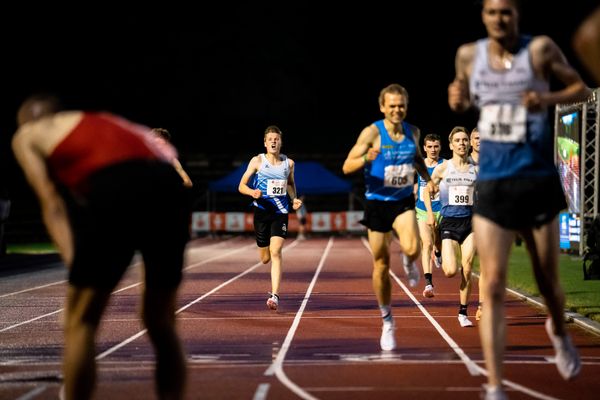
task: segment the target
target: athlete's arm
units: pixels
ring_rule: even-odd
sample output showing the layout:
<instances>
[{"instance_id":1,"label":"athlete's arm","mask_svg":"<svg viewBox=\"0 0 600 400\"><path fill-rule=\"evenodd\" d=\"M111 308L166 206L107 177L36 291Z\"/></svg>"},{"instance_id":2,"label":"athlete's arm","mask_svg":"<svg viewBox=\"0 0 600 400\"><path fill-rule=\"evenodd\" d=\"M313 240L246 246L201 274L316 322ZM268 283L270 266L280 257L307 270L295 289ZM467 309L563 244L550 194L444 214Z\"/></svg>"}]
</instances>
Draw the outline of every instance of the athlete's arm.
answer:
<instances>
[{"instance_id":1,"label":"athlete's arm","mask_svg":"<svg viewBox=\"0 0 600 400\"><path fill-rule=\"evenodd\" d=\"M241 179L239 184L238 189L241 194L247 195L255 199L259 199L262 194L260 189L253 189L248 186L248 183L253 174L257 172L260 165L260 156L255 156L250 161L246 170Z\"/></svg>"},{"instance_id":2,"label":"athlete's arm","mask_svg":"<svg viewBox=\"0 0 600 400\"><path fill-rule=\"evenodd\" d=\"M554 41L547 36L536 36L532 41L530 47L531 61L535 72L538 77L548 81L552 76L558 79L565 87L557 91L539 92L529 91L524 93L523 98L523 104L530 110L538 110L561 103L570 103L584 100L590 95L591 91L585 84L578 73L568 62L562 51Z\"/></svg>"},{"instance_id":3,"label":"athlete's arm","mask_svg":"<svg viewBox=\"0 0 600 400\"><path fill-rule=\"evenodd\" d=\"M68 218L64 201L58 192L55 185L49 177L45 160L41 153L35 147L31 139L22 135L16 134L13 139L12 146L16 159L23 170L27 180L36 194L40 203L42 215L47 231L57 247L66 265L70 267L73 257L73 246L72 233Z\"/></svg>"},{"instance_id":4,"label":"athlete's arm","mask_svg":"<svg viewBox=\"0 0 600 400\"><path fill-rule=\"evenodd\" d=\"M182 179L185 187L192 188L193 184L189 176L183 168L181 164L177 158L172 159L172 164L175 169Z\"/></svg>"},{"instance_id":5,"label":"athlete's arm","mask_svg":"<svg viewBox=\"0 0 600 400\"><path fill-rule=\"evenodd\" d=\"M455 71L456 73L454 81L448 86L448 103L450 108L456 112L463 112L469 109L471 105L468 82L476 48L474 43L470 43L460 46L456 53L455 62Z\"/></svg>"},{"instance_id":6,"label":"athlete's arm","mask_svg":"<svg viewBox=\"0 0 600 400\"><path fill-rule=\"evenodd\" d=\"M357 140L357 141L350 151L343 165L343 174L349 174L354 172L365 166L367 162L372 162L379 155L379 150L373 148L375 140L379 133L377 129L373 124L363 129Z\"/></svg>"},{"instance_id":7,"label":"athlete's arm","mask_svg":"<svg viewBox=\"0 0 600 400\"><path fill-rule=\"evenodd\" d=\"M293 160L289 159L290 171L287 181L287 193L292 200L292 206L293 210L298 210L302 206L302 202L297 196L295 181L294 174L295 168L295 164Z\"/></svg>"},{"instance_id":8,"label":"athlete's arm","mask_svg":"<svg viewBox=\"0 0 600 400\"><path fill-rule=\"evenodd\" d=\"M432 208L432 203L431 199L432 193L430 190L429 185L423 189L423 200L427 213L428 218L426 223L431 226L434 226L436 221ZM432 173L430 183L437 187L446 168L445 163L437 165Z\"/></svg>"}]
</instances>

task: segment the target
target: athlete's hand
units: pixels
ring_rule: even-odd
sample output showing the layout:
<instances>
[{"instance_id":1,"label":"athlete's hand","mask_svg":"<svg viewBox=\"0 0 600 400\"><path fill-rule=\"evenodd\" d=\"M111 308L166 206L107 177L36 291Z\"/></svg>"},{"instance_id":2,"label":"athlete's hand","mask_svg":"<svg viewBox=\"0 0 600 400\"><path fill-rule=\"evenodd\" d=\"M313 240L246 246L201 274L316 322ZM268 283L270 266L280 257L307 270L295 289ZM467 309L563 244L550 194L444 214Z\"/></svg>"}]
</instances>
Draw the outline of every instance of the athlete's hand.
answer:
<instances>
[{"instance_id":1,"label":"athlete's hand","mask_svg":"<svg viewBox=\"0 0 600 400\"><path fill-rule=\"evenodd\" d=\"M299 198L295 198L293 201L292 206L293 210L297 210L302 206L303 202Z\"/></svg>"},{"instance_id":2,"label":"athlete's hand","mask_svg":"<svg viewBox=\"0 0 600 400\"><path fill-rule=\"evenodd\" d=\"M262 194L261 190L260 189L256 189L251 193L252 198L257 199L261 198Z\"/></svg>"},{"instance_id":3,"label":"athlete's hand","mask_svg":"<svg viewBox=\"0 0 600 400\"><path fill-rule=\"evenodd\" d=\"M427 222L426 220L427 225L431 227L431 228L435 228L437 222L435 217L433 213L427 213Z\"/></svg>"},{"instance_id":4,"label":"athlete's hand","mask_svg":"<svg viewBox=\"0 0 600 400\"><path fill-rule=\"evenodd\" d=\"M522 94L522 104L528 111L532 111L534 112L543 110L546 106L544 103L540 93L533 91L527 91Z\"/></svg>"},{"instance_id":5,"label":"athlete's hand","mask_svg":"<svg viewBox=\"0 0 600 400\"><path fill-rule=\"evenodd\" d=\"M468 84L466 80L457 78L448 86L448 103L450 108L454 111L458 112L462 112L467 110L469 106L469 95Z\"/></svg>"},{"instance_id":6,"label":"athlete's hand","mask_svg":"<svg viewBox=\"0 0 600 400\"><path fill-rule=\"evenodd\" d=\"M432 180L430 180L427 182L427 186L430 196L430 198L434 198L436 194L439 190L438 186L434 184Z\"/></svg>"},{"instance_id":7,"label":"athlete's hand","mask_svg":"<svg viewBox=\"0 0 600 400\"><path fill-rule=\"evenodd\" d=\"M366 154L365 155L365 161L367 162L371 162L375 160L380 153L379 149L377 149L372 147L368 149Z\"/></svg>"}]
</instances>

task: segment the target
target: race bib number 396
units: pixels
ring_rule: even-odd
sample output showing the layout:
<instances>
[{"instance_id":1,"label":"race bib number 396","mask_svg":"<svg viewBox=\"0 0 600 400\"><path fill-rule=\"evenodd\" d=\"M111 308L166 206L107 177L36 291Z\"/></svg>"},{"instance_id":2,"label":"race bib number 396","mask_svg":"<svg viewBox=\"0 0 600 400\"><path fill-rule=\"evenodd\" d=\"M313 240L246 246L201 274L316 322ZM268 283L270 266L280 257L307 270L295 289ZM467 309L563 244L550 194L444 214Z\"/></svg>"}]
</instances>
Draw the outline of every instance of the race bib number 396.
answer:
<instances>
[{"instance_id":1,"label":"race bib number 396","mask_svg":"<svg viewBox=\"0 0 600 400\"><path fill-rule=\"evenodd\" d=\"M287 194L287 180L283 179L269 179L267 182L267 195L272 196L283 196Z\"/></svg>"},{"instance_id":2,"label":"race bib number 396","mask_svg":"<svg viewBox=\"0 0 600 400\"><path fill-rule=\"evenodd\" d=\"M526 141L526 128L527 112L524 106L520 105L504 104L493 104L482 107L478 127L482 140L506 143L522 143Z\"/></svg>"}]
</instances>

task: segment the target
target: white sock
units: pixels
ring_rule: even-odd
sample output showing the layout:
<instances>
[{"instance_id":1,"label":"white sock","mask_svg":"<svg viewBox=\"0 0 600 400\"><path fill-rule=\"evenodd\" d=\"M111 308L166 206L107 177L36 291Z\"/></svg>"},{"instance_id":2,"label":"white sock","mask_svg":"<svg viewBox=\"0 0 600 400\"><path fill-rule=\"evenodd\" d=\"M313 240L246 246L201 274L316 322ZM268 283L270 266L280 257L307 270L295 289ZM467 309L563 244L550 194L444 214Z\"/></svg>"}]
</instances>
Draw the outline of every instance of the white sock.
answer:
<instances>
[{"instance_id":1,"label":"white sock","mask_svg":"<svg viewBox=\"0 0 600 400\"><path fill-rule=\"evenodd\" d=\"M385 322L393 322L393 319L390 305L381 305L379 306L382 317L382 318L384 321Z\"/></svg>"}]
</instances>

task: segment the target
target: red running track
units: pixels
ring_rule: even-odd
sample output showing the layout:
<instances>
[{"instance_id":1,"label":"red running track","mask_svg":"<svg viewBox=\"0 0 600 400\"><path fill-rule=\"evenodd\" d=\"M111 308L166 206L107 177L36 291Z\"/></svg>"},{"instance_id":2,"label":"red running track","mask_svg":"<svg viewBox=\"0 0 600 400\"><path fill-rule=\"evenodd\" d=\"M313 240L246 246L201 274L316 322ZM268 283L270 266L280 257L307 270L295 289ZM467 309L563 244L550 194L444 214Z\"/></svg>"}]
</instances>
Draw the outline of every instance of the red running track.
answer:
<instances>
[{"instance_id":1,"label":"red running track","mask_svg":"<svg viewBox=\"0 0 600 400\"><path fill-rule=\"evenodd\" d=\"M326 238L303 241L287 240L284 252L284 272L279 311L267 310L265 303L270 285L269 267L259 263L254 242L251 238L235 237L225 240L205 238L190 242L184 280L179 296L178 325L189 360L187 399L456 399L478 399L485 377L477 328L460 328L457 319L459 278L445 278L440 270L434 270L435 298L422 298L423 281L415 288L407 288L397 247L393 248L393 312L396 319L398 350L382 353L379 348L381 321L371 285L371 256L362 238ZM63 343L61 320L64 300L66 271L62 266L4 276L0 281L0 399L56 399L61 382L60 366ZM510 399L596 399L600 390L600 337L571 324L569 328L584 363L581 375L572 382L563 382L551 361L553 352L543 327L544 317L540 310L510 295L506 304L508 319L508 338L505 369ZM140 267L134 263L114 293L97 338L98 382L95 399L153 399L153 352L137 313L140 291ZM478 294L474 289L470 309L472 315Z\"/></svg>"}]
</instances>

